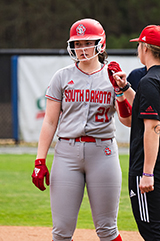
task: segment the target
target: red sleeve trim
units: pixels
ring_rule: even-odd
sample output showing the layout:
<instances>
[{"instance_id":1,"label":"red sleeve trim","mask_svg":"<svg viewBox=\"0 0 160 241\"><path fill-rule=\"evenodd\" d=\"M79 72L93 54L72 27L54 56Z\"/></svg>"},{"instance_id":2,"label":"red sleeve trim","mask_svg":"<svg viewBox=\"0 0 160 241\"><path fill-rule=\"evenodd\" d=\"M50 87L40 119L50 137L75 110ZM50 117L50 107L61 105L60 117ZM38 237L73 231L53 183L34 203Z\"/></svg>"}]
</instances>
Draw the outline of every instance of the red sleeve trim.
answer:
<instances>
[{"instance_id":1,"label":"red sleeve trim","mask_svg":"<svg viewBox=\"0 0 160 241\"><path fill-rule=\"evenodd\" d=\"M159 114L155 113L148 113L142 112L139 114L144 115L156 115L157 116Z\"/></svg>"},{"instance_id":2,"label":"red sleeve trim","mask_svg":"<svg viewBox=\"0 0 160 241\"><path fill-rule=\"evenodd\" d=\"M48 95L45 95L45 97L59 102L62 100L54 98Z\"/></svg>"}]
</instances>

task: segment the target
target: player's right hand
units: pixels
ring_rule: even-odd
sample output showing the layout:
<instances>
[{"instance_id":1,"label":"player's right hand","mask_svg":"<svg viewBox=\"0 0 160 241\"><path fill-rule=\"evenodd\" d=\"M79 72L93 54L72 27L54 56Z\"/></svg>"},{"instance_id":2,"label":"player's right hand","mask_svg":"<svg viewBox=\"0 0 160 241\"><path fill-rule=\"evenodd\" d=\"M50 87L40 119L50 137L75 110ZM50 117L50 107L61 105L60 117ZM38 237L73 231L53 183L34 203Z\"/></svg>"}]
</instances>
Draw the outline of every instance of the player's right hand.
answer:
<instances>
[{"instance_id":1,"label":"player's right hand","mask_svg":"<svg viewBox=\"0 0 160 241\"><path fill-rule=\"evenodd\" d=\"M127 83L126 74L126 73L122 71L118 71L120 72L117 72L113 74L113 78L114 78L117 84L120 88L124 88Z\"/></svg>"},{"instance_id":2,"label":"player's right hand","mask_svg":"<svg viewBox=\"0 0 160 241\"><path fill-rule=\"evenodd\" d=\"M35 167L33 171L32 177L32 181L36 187L40 189L42 191L44 191L46 189L44 185L44 179L45 177L46 185L50 186L49 185L49 172L47 167L45 163L45 159L36 159L35 162Z\"/></svg>"}]
</instances>

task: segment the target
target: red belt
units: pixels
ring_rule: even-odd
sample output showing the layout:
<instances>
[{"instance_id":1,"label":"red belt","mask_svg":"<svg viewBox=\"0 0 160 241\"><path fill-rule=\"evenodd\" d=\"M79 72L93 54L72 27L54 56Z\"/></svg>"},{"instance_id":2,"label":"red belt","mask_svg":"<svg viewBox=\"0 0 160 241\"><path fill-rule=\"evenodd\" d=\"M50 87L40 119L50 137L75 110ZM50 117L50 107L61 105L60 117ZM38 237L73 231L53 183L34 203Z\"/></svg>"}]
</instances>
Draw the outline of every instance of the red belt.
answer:
<instances>
[{"instance_id":1,"label":"red belt","mask_svg":"<svg viewBox=\"0 0 160 241\"><path fill-rule=\"evenodd\" d=\"M75 142L96 142L96 139L93 137L86 136L82 136L82 137L75 138ZM113 139L111 138L104 138L99 140L104 141L105 141ZM68 141L72 138L65 138L61 137L58 139L68 140Z\"/></svg>"}]
</instances>

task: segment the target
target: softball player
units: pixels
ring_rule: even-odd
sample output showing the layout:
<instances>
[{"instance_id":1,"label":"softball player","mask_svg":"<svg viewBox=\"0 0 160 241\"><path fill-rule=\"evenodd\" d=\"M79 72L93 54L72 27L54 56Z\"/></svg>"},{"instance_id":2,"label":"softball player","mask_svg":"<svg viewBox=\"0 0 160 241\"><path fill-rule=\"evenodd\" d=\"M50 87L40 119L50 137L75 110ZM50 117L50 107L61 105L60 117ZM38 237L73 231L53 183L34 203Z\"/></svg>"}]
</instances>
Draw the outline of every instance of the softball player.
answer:
<instances>
[{"instance_id":1,"label":"softball player","mask_svg":"<svg viewBox=\"0 0 160 241\"><path fill-rule=\"evenodd\" d=\"M46 112L40 136L36 161L35 162L35 168L32 175L33 183L41 190L45 190L44 183L44 177L46 177L46 184L49 185L49 173L45 163L48 150L58 125L58 134L59 139L56 145L50 180L50 190L51 206L53 222L53 241L71 241L76 225L78 214L83 197L85 185L86 185L96 231L101 241L107 241L111 240L120 241L122 240L117 228L117 217L121 187L121 170L118 155L118 150L115 138L115 131L114 114L116 110L114 89L109 80L107 69L105 63L107 56L105 51L106 43L105 31L98 21L91 19L82 19L73 24L70 30L70 38L68 41L68 52L75 63L56 72L50 83L46 93L47 103ZM111 62L109 72L111 78L113 78L111 70L119 71L120 67ZM130 117L130 113L126 116L119 116L122 123L126 123Z\"/></svg>"},{"instance_id":2,"label":"softball player","mask_svg":"<svg viewBox=\"0 0 160 241\"><path fill-rule=\"evenodd\" d=\"M160 241L160 161L159 137L160 133L160 26L150 25L142 30L139 38L131 40L139 42L138 51L138 55L141 61L141 63L145 65L147 69L146 75L141 79L137 89L133 104L132 113L131 139L130 144L130 155L129 178L129 192L134 216L138 226L139 232L145 241ZM126 86L126 74L121 72L115 74L115 78L120 87ZM125 92L125 96L131 100L132 93L131 88L124 87Z\"/></svg>"}]
</instances>

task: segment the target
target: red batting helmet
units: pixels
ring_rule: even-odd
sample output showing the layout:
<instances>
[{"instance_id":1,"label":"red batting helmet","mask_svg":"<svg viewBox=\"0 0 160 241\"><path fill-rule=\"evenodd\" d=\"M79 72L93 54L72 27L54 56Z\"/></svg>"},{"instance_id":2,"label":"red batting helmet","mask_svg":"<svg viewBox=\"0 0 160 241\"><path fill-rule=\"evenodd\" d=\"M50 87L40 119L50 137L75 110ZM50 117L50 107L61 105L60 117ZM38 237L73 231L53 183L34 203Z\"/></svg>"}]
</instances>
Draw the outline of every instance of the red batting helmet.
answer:
<instances>
[{"instance_id":1,"label":"red batting helmet","mask_svg":"<svg viewBox=\"0 0 160 241\"><path fill-rule=\"evenodd\" d=\"M102 53L105 51L106 45L106 37L105 32L101 24L97 21L96 20L87 18L88 19L85 19L79 20L72 25L70 29L70 37L68 41L68 47L67 49L71 57L75 59L74 45L74 41L79 40L97 40L96 43L96 50L98 53Z\"/></svg>"}]
</instances>

